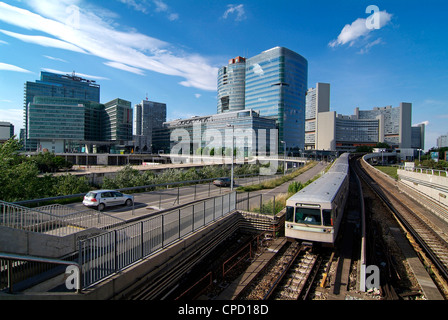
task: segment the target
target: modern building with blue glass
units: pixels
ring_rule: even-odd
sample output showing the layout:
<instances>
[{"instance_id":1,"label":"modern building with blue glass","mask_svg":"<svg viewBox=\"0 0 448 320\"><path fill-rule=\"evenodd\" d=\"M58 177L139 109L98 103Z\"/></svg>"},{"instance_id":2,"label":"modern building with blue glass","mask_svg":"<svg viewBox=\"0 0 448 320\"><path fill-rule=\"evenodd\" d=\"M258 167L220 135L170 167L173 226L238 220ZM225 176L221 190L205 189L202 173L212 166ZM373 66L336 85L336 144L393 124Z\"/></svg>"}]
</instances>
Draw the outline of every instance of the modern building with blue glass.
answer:
<instances>
[{"instance_id":1,"label":"modern building with blue glass","mask_svg":"<svg viewBox=\"0 0 448 320\"><path fill-rule=\"evenodd\" d=\"M41 72L40 80L33 82L29 81L25 83L24 98L24 115L25 141L24 139L25 150L32 151L36 150L38 146L36 141L29 137L27 124L29 124L28 113L28 107L30 103L33 103L34 97L52 97L80 99L100 103L100 86L93 80L88 80L77 76L73 73L72 75L66 75L47 72Z\"/></svg>"},{"instance_id":2,"label":"modern building with blue glass","mask_svg":"<svg viewBox=\"0 0 448 320\"><path fill-rule=\"evenodd\" d=\"M223 113L237 111L245 109L245 91L246 69L246 59L242 57L237 57L230 60L228 65L219 69L218 74L218 105L217 110L218 114Z\"/></svg>"},{"instance_id":3,"label":"modern building with blue glass","mask_svg":"<svg viewBox=\"0 0 448 320\"><path fill-rule=\"evenodd\" d=\"M126 148L132 140L132 127L133 113L131 102L121 99L115 99L104 104L100 104L100 86L93 81L81 78L74 75L64 75L42 72L41 79L34 82L26 82L25 87L25 108L24 112L25 130L25 151L39 151L47 149L52 152L58 153L69 152L108 152L115 153Z\"/></svg>"},{"instance_id":4,"label":"modern building with blue glass","mask_svg":"<svg viewBox=\"0 0 448 320\"><path fill-rule=\"evenodd\" d=\"M286 147L288 151L293 151L304 148L305 134L305 110L308 75L308 63L306 59L295 52L283 47L275 47L260 54L252 58L246 60L245 109L251 109L257 112L260 117L264 117L275 120L278 129L279 145L279 150L284 150L281 141L286 142Z\"/></svg>"}]
</instances>

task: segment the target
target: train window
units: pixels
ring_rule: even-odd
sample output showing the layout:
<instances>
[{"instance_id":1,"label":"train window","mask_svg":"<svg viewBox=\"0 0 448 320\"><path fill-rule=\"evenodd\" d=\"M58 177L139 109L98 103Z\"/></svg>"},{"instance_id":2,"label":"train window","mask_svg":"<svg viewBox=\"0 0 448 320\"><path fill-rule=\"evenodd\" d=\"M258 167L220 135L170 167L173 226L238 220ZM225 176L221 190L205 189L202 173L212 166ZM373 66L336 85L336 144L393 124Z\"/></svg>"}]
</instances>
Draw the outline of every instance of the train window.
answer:
<instances>
[{"instance_id":1,"label":"train window","mask_svg":"<svg viewBox=\"0 0 448 320\"><path fill-rule=\"evenodd\" d=\"M322 210L323 220L324 226L333 226L332 211L330 210Z\"/></svg>"},{"instance_id":2,"label":"train window","mask_svg":"<svg viewBox=\"0 0 448 320\"><path fill-rule=\"evenodd\" d=\"M287 222L293 222L294 216L294 207L289 207L289 205L286 209L286 216L285 218Z\"/></svg>"},{"instance_id":3,"label":"train window","mask_svg":"<svg viewBox=\"0 0 448 320\"><path fill-rule=\"evenodd\" d=\"M296 223L301 223L315 225L321 225L321 213L319 209L315 209L303 208L296 207L295 220Z\"/></svg>"}]
</instances>

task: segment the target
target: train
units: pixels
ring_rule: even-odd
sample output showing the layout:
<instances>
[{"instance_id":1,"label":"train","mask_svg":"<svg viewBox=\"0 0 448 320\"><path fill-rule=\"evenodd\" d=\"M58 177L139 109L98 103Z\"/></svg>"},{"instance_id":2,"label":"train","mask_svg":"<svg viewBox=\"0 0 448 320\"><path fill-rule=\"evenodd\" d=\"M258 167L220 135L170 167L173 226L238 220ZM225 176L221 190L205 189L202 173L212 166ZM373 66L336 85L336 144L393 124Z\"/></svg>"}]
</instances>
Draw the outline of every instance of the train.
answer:
<instances>
[{"instance_id":1,"label":"train","mask_svg":"<svg viewBox=\"0 0 448 320\"><path fill-rule=\"evenodd\" d=\"M298 241L317 243L326 246L334 246L340 227L345 207L349 192L349 161L350 153L345 153L338 157L328 171L319 178L289 198L286 203L285 228L285 237L291 241Z\"/></svg>"}]
</instances>

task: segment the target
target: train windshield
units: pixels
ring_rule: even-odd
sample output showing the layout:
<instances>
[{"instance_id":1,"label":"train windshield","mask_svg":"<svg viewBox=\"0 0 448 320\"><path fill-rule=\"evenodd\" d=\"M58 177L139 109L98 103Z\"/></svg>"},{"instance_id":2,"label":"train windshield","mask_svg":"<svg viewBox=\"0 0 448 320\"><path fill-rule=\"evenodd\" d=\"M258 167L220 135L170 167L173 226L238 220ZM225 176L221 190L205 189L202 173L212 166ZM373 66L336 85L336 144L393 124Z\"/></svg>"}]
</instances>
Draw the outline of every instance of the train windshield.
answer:
<instances>
[{"instance_id":1,"label":"train windshield","mask_svg":"<svg viewBox=\"0 0 448 320\"><path fill-rule=\"evenodd\" d=\"M308 208L296 207L295 218L295 222L297 223L301 223L313 225L321 225L321 213L320 209L314 209Z\"/></svg>"}]
</instances>

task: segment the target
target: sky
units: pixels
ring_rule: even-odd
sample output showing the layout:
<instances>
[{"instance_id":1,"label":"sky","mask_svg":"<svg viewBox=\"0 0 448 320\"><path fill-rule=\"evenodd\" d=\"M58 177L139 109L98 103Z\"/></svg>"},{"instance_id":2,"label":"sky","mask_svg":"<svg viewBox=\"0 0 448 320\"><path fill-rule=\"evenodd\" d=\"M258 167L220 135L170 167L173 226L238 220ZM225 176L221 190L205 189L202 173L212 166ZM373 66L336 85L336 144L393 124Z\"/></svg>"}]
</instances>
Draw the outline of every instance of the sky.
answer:
<instances>
[{"instance_id":1,"label":"sky","mask_svg":"<svg viewBox=\"0 0 448 320\"><path fill-rule=\"evenodd\" d=\"M69 74L74 72L80 76L97 81L101 86L101 103L121 98L136 104L147 98L152 101L167 103L167 120L215 114L217 109L217 71L238 55L249 58L276 46L287 47L308 59L308 88L314 87L317 82L331 83L331 110L344 115L352 115L356 107L365 110L408 102L413 104L412 124L426 123L425 150L435 146L437 137L448 133L448 24L446 18L448 3L441 0L413 1L343 0L339 1L317 0L231 0L88 0L12 0L0 2L0 120L14 123L16 135L23 126L23 99L25 82L39 80L41 71Z\"/></svg>"}]
</instances>

